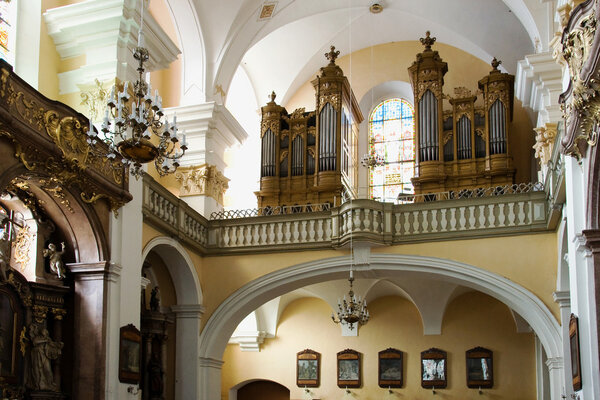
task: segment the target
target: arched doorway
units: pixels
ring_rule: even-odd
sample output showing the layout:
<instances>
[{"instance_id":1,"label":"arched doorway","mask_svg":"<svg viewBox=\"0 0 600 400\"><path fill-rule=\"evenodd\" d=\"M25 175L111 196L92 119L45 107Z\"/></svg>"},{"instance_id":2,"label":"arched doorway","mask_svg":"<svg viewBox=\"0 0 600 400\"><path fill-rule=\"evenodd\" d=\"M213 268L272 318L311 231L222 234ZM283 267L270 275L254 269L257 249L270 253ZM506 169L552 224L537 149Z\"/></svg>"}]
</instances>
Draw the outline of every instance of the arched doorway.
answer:
<instances>
[{"instance_id":1,"label":"arched doorway","mask_svg":"<svg viewBox=\"0 0 600 400\"><path fill-rule=\"evenodd\" d=\"M202 292L193 262L183 247L175 240L165 237L153 238L145 247L142 256L144 264L140 271L146 286L142 291L142 313L141 317L142 333L146 338L144 363L145 377L143 384L148 394L161 391L165 399L179 399L198 398L198 345L200 320L203 312L202 301ZM157 387L157 376L161 377L160 387ZM155 387L151 388L153 380Z\"/></svg>"},{"instance_id":2,"label":"arched doorway","mask_svg":"<svg viewBox=\"0 0 600 400\"><path fill-rule=\"evenodd\" d=\"M253 380L240 383L230 390L230 394L229 396L230 400L290 400L290 390L279 383L267 380Z\"/></svg>"}]
</instances>

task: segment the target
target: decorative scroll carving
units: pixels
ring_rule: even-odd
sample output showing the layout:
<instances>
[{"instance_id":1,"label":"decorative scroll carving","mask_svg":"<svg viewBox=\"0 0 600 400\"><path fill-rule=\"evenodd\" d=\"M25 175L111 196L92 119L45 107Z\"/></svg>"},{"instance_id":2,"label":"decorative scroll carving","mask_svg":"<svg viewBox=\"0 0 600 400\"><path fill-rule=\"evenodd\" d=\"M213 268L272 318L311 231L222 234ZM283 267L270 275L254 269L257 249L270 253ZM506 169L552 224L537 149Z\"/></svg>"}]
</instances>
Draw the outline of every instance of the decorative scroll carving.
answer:
<instances>
[{"instance_id":1,"label":"decorative scroll carving","mask_svg":"<svg viewBox=\"0 0 600 400\"><path fill-rule=\"evenodd\" d=\"M279 133L279 131L280 123L278 119L266 119L268 120L263 120L261 124L261 138L263 137L266 132L270 129L275 135L276 137Z\"/></svg>"},{"instance_id":2,"label":"decorative scroll carving","mask_svg":"<svg viewBox=\"0 0 600 400\"><path fill-rule=\"evenodd\" d=\"M294 110L293 112L290 116L289 119L299 119L304 117L305 109L304 107Z\"/></svg>"},{"instance_id":3,"label":"decorative scroll carving","mask_svg":"<svg viewBox=\"0 0 600 400\"><path fill-rule=\"evenodd\" d=\"M334 109L335 111L340 112L341 106L341 98L339 94L331 93L333 94L329 94L323 95L319 98L319 105L318 109L320 113L321 109L326 105L324 104L330 103Z\"/></svg>"},{"instance_id":4,"label":"decorative scroll carving","mask_svg":"<svg viewBox=\"0 0 600 400\"><path fill-rule=\"evenodd\" d=\"M15 263L20 264L20 270L24 271L29 264L31 260L30 254L30 250L36 236L36 234L32 232L30 226L25 225L21 228L17 228L17 233L15 242L13 243L14 257Z\"/></svg>"},{"instance_id":5,"label":"decorative scroll carving","mask_svg":"<svg viewBox=\"0 0 600 400\"><path fill-rule=\"evenodd\" d=\"M15 124L8 125L0 120L0 136L6 137L14 144L15 156L28 170L51 176L58 185L63 187L76 186L80 192L87 195L91 192L105 193L113 209L118 208L131 198L124 190L128 183L126 167L118 160L111 160L105 157L92 157L87 142L87 126L82 117L64 106L50 103L20 79L12 74L6 63L1 65L0 86L0 102L13 116L34 132L24 135L13 131ZM56 147L40 145L40 140L45 140L48 136ZM98 173L94 175L87 171L88 167Z\"/></svg>"},{"instance_id":6,"label":"decorative scroll carving","mask_svg":"<svg viewBox=\"0 0 600 400\"><path fill-rule=\"evenodd\" d=\"M442 89L441 85L439 81L419 81L417 88L417 98L419 101L428 89L434 94L436 98L441 99L443 95L442 93Z\"/></svg>"},{"instance_id":7,"label":"decorative scroll carving","mask_svg":"<svg viewBox=\"0 0 600 400\"><path fill-rule=\"evenodd\" d=\"M454 91L456 98L466 98L471 97L473 96L472 91L465 87L457 87L453 89L455 90Z\"/></svg>"},{"instance_id":8,"label":"decorative scroll carving","mask_svg":"<svg viewBox=\"0 0 600 400\"><path fill-rule=\"evenodd\" d=\"M219 204L223 205L223 197L225 192L228 188L229 179L223 176L216 166L204 164L203 165L190 167L179 167L175 175L176 179L180 182L180 196L195 196L199 195L213 197Z\"/></svg>"},{"instance_id":9,"label":"decorative scroll carving","mask_svg":"<svg viewBox=\"0 0 600 400\"><path fill-rule=\"evenodd\" d=\"M94 121L99 119L108 99L108 90L104 88L103 84L96 78L93 85L85 87L82 85L78 85L80 89L80 95L82 100L80 104L86 106L88 109L89 114ZM108 81L110 87L112 86L110 81Z\"/></svg>"},{"instance_id":10,"label":"decorative scroll carving","mask_svg":"<svg viewBox=\"0 0 600 400\"><path fill-rule=\"evenodd\" d=\"M582 68L588 64L595 37L597 22L593 9L589 14L581 19L570 32L563 34L562 43L562 55L568 66L571 80L570 91L562 94L560 100L563 113L566 123L565 136L561 143L562 151L566 154L581 158L587 145L595 146L597 139L597 126L600 122L600 97L598 71L594 71L589 77L581 76ZM597 58L597 53L592 56Z\"/></svg>"},{"instance_id":11,"label":"decorative scroll carving","mask_svg":"<svg viewBox=\"0 0 600 400\"><path fill-rule=\"evenodd\" d=\"M283 150L280 155L279 163L280 162L282 162L288 155L288 150Z\"/></svg>"},{"instance_id":12,"label":"decorative scroll carving","mask_svg":"<svg viewBox=\"0 0 600 400\"><path fill-rule=\"evenodd\" d=\"M536 133L536 143L532 146L535 150L535 157L540 159L540 164L543 166L547 165L551 157L557 133L557 124L553 123L548 123L543 126L535 128L533 129Z\"/></svg>"},{"instance_id":13,"label":"decorative scroll carving","mask_svg":"<svg viewBox=\"0 0 600 400\"><path fill-rule=\"evenodd\" d=\"M509 89L507 86L506 82L502 81L495 81L488 84L487 103L488 109L491 108L495 101L499 99L507 108L509 103Z\"/></svg>"},{"instance_id":14,"label":"decorative scroll carving","mask_svg":"<svg viewBox=\"0 0 600 400\"><path fill-rule=\"evenodd\" d=\"M445 145L451 140L453 136L453 132L452 131L448 131L444 133L443 140L443 144Z\"/></svg>"}]
</instances>

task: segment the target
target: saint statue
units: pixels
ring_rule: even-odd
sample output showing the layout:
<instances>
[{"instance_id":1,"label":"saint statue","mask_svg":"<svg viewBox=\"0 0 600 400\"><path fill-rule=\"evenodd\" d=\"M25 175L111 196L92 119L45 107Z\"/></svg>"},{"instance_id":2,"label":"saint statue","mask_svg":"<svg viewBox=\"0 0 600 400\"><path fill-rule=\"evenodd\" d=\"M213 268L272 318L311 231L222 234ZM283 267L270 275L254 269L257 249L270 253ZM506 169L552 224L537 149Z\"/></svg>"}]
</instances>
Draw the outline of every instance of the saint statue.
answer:
<instances>
[{"instance_id":1,"label":"saint statue","mask_svg":"<svg viewBox=\"0 0 600 400\"><path fill-rule=\"evenodd\" d=\"M163 392L163 374L162 365L160 360L157 354L153 352L147 368L148 372L150 385L149 386L150 394L153 398L156 396L161 396Z\"/></svg>"},{"instance_id":2,"label":"saint statue","mask_svg":"<svg viewBox=\"0 0 600 400\"><path fill-rule=\"evenodd\" d=\"M29 326L29 334L32 346L31 352L30 379L30 384L33 390L39 390L58 391L59 389L55 383L51 364L51 360L55 360L59 358L61 354L63 343L54 341L50 337L48 330L41 324L34 323Z\"/></svg>"},{"instance_id":3,"label":"saint statue","mask_svg":"<svg viewBox=\"0 0 600 400\"><path fill-rule=\"evenodd\" d=\"M156 286L152 289L151 293L150 302L150 307L151 311L159 311L160 305L160 299L159 288L160 287Z\"/></svg>"},{"instance_id":4,"label":"saint statue","mask_svg":"<svg viewBox=\"0 0 600 400\"><path fill-rule=\"evenodd\" d=\"M62 260L62 256L65 252L65 246L64 242L61 242L61 251L58 251L55 244L51 243L48 245L48 249L43 249L43 256L49 259L50 268L52 272L56 274L59 279L65 279L66 270L64 264Z\"/></svg>"}]
</instances>

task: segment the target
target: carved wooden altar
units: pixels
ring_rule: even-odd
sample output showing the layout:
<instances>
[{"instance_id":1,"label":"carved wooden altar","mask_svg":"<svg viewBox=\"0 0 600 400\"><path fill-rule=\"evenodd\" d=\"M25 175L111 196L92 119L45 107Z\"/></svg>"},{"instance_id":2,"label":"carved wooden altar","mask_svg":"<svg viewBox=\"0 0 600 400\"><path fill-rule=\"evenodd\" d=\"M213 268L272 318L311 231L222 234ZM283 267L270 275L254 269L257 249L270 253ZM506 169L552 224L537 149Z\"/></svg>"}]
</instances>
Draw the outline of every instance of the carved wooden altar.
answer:
<instances>
[{"instance_id":1,"label":"carved wooden altar","mask_svg":"<svg viewBox=\"0 0 600 400\"><path fill-rule=\"evenodd\" d=\"M110 251L108 234L111 214L131 199L128 189L128 173L119 160L110 160L91 153L87 143L88 119L66 105L46 98L13 73L11 66L0 59L0 215L2 253L7 257L0 257L3 272L0 276L0 301L8 306L2 309L12 316L10 335L2 336L2 345L8 353L0 352L10 363L2 362L0 386L4 398L58 399L68 397L73 398L100 399L105 397L106 333L107 326L102 309L107 300L105 287L110 276Z\"/></svg>"}]
</instances>

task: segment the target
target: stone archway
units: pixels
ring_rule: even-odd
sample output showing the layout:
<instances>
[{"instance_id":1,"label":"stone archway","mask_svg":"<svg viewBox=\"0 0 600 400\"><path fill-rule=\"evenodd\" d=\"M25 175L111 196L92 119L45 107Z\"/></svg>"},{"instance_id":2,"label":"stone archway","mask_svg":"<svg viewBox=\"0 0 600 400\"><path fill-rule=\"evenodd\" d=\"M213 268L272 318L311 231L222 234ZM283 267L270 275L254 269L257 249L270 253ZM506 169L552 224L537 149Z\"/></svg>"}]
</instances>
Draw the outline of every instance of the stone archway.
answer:
<instances>
[{"instance_id":1,"label":"stone archway","mask_svg":"<svg viewBox=\"0 0 600 400\"><path fill-rule=\"evenodd\" d=\"M553 366L550 372L553 398L559 396L564 380L562 369L562 342L559 324L550 311L535 295L523 287L497 274L466 264L438 258L406 255L382 254L375 254L370 256L370 264L358 268L357 276L384 278L398 276L407 271L433 275L483 292L499 300L518 313L528 322L539 338ZM336 257L302 264L287 268L268 274L245 285L224 301L209 318L200 336L201 394L200 399L208 399L217 398L220 394L220 370L222 363L221 358L230 335L241 320L249 313L268 300L295 289L322 281L344 278L347 271L347 257Z\"/></svg>"},{"instance_id":2,"label":"stone archway","mask_svg":"<svg viewBox=\"0 0 600 400\"><path fill-rule=\"evenodd\" d=\"M170 308L175 314L176 335L175 342L175 399L191 399L198 398L198 378L199 374L198 355L199 330L200 322L204 309L202 305L203 298L200 283L192 260L180 243L171 238L161 236L153 239L144 247L141 260L145 260L152 251L163 259L172 280L175 290L177 304Z\"/></svg>"}]
</instances>

